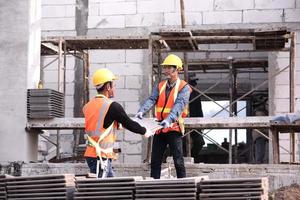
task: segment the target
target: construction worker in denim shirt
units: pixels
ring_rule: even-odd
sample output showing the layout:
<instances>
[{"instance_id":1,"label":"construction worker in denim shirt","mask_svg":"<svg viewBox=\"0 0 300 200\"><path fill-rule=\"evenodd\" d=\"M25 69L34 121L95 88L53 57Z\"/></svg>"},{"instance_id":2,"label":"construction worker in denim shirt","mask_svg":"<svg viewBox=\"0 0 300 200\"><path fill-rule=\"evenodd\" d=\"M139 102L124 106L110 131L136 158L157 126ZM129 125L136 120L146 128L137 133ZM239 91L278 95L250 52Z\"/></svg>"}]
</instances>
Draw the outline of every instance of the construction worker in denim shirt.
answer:
<instances>
[{"instance_id":1,"label":"construction worker in denim shirt","mask_svg":"<svg viewBox=\"0 0 300 200\"><path fill-rule=\"evenodd\" d=\"M179 79L179 70L183 70L182 61L177 55L171 54L167 56L162 64L164 74L166 75L167 79L159 83L154 89L152 94L145 102L138 111L136 117L142 119L145 114L155 105L156 118L163 127L154 134L151 161L151 176L155 179L159 179L161 174L161 166L165 150L168 144L169 145L171 154L172 154L176 171L177 178L182 178L186 177L186 172L184 162L182 144L182 134L184 133L183 118L187 116L188 112L187 108L191 91L191 89L185 81Z\"/></svg>"}]
</instances>

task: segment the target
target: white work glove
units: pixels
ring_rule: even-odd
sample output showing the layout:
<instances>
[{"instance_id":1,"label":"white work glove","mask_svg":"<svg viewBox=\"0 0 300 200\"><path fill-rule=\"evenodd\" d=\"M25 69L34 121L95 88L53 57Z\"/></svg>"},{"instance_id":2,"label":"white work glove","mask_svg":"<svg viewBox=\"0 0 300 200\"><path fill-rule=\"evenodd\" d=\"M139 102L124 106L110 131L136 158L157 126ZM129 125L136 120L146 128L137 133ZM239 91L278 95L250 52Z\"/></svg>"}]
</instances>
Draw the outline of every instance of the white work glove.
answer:
<instances>
[{"instance_id":1,"label":"white work glove","mask_svg":"<svg viewBox=\"0 0 300 200\"><path fill-rule=\"evenodd\" d=\"M142 112L138 112L135 116L135 118L142 119L143 117L143 113Z\"/></svg>"},{"instance_id":2,"label":"white work glove","mask_svg":"<svg viewBox=\"0 0 300 200\"><path fill-rule=\"evenodd\" d=\"M149 138L151 136L155 134L155 133L148 128L146 128L146 133L144 135L145 138Z\"/></svg>"},{"instance_id":3,"label":"white work glove","mask_svg":"<svg viewBox=\"0 0 300 200\"><path fill-rule=\"evenodd\" d=\"M164 127L162 128L167 128L171 126L171 123L169 121L165 120L164 120L158 124Z\"/></svg>"}]
</instances>

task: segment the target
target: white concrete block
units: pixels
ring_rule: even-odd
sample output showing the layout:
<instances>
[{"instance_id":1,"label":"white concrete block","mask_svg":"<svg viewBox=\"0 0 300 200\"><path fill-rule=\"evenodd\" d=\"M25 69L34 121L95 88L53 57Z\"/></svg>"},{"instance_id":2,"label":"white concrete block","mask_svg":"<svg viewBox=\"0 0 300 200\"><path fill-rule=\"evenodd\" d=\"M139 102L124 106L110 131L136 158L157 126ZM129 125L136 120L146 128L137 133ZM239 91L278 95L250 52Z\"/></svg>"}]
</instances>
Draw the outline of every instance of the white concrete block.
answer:
<instances>
[{"instance_id":1,"label":"white concrete block","mask_svg":"<svg viewBox=\"0 0 300 200\"><path fill-rule=\"evenodd\" d=\"M198 25L202 25L203 24L203 20L201 19L203 19L202 14L201 12L189 12L187 13L186 14L186 24L189 25L194 26Z\"/></svg>"},{"instance_id":2,"label":"white concrete block","mask_svg":"<svg viewBox=\"0 0 300 200\"><path fill-rule=\"evenodd\" d=\"M57 71L45 71L44 74L44 79L45 83L57 83L58 79L58 75Z\"/></svg>"},{"instance_id":3,"label":"white concrete block","mask_svg":"<svg viewBox=\"0 0 300 200\"><path fill-rule=\"evenodd\" d=\"M300 0L296 0L296 8L300 8Z\"/></svg>"},{"instance_id":4,"label":"white concrete block","mask_svg":"<svg viewBox=\"0 0 300 200\"><path fill-rule=\"evenodd\" d=\"M128 154L124 155L124 163L130 163L128 164L137 163L142 163L142 159L141 155L126 155Z\"/></svg>"},{"instance_id":5,"label":"white concrete block","mask_svg":"<svg viewBox=\"0 0 300 200\"><path fill-rule=\"evenodd\" d=\"M276 76L276 85L285 85L289 84L289 72L285 71L282 72Z\"/></svg>"},{"instance_id":6,"label":"white concrete block","mask_svg":"<svg viewBox=\"0 0 300 200\"><path fill-rule=\"evenodd\" d=\"M285 9L285 22L299 22L300 20L300 9Z\"/></svg>"},{"instance_id":7,"label":"white concrete block","mask_svg":"<svg viewBox=\"0 0 300 200\"><path fill-rule=\"evenodd\" d=\"M177 26L181 25L181 20L180 13L176 13L172 12L173 13L164 13L163 25L166 26Z\"/></svg>"},{"instance_id":8,"label":"white concrete block","mask_svg":"<svg viewBox=\"0 0 300 200\"><path fill-rule=\"evenodd\" d=\"M126 81L125 88L130 89L141 89L142 87L142 76L126 76Z\"/></svg>"},{"instance_id":9,"label":"white concrete block","mask_svg":"<svg viewBox=\"0 0 300 200\"><path fill-rule=\"evenodd\" d=\"M75 17L76 6L74 5L66 5L65 8L65 16L68 17Z\"/></svg>"},{"instance_id":10,"label":"white concrete block","mask_svg":"<svg viewBox=\"0 0 300 200\"><path fill-rule=\"evenodd\" d=\"M89 14L87 15L92 16L98 16L99 14L99 9L100 5L98 4L89 4L89 12L88 10Z\"/></svg>"},{"instance_id":11,"label":"white concrete block","mask_svg":"<svg viewBox=\"0 0 300 200\"><path fill-rule=\"evenodd\" d=\"M106 68L106 64L104 63L100 64L102 63L90 63L89 68L89 76L91 77L96 70L102 68ZM90 61L92 61L91 58Z\"/></svg>"},{"instance_id":12,"label":"white concrete block","mask_svg":"<svg viewBox=\"0 0 300 200\"><path fill-rule=\"evenodd\" d=\"M291 8L295 8L295 0L255 0L255 9L278 9Z\"/></svg>"},{"instance_id":13,"label":"white concrete block","mask_svg":"<svg viewBox=\"0 0 300 200\"><path fill-rule=\"evenodd\" d=\"M140 27L159 26L163 25L163 14L161 13L153 13L149 14L142 14L130 15L126 15L125 22L125 26L128 27Z\"/></svg>"},{"instance_id":14,"label":"white concrete block","mask_svg":"<svg viewBox=\"0 0 300 200\"><path fill-rule=\"evenodd\" d=\"M141 144L141 140L142 138L140 137L143 137L139 134L134 133L128 130L125 130L124 138L124 142L125 140L127 144L129 142L133 145L135 145L140 146ZM139 153L137 152L133 151L135 152L131 152L134 153ZM130 152L126 151L127 154ZM134 141L136 142L131 142Z\"/></svg>"},{"instance_id":15,"label":"white concrete block","mask_svg":"<svg viewBox=\"0 0 300 200\"><path fill-rule=\"evenodd\" d=\"M74 83L66 83L66 95L70 95L68 96L74 95Z\"/></svg>"},{"instance_id":16,"label":"white concrete block","mask_svg":"<svg viewBox=\"0 0 300 200\"><path fill-rule=\"evenodd\" d=\"M135 49L131 50L127 50L125 51L126 55L126 63L144 63L146 58L146 60L148 59L147 56L148 56L147 52L148 52L147 50L139 49Z\"/></svg>"},{"instance_id":17,"label":"white concrete block","mask_svg":"<svg viewBox=\"0 0 300 200\"><path fill-rule=\"evenodd\" d=\"M125 62L125 50L91 50L90 52L89 50L90 56L90 60L94 62L92 63L114 63L119 62L117 63L124 62Z\"/></svg>"},{"instance_id":18,"label":"white concrete block","mask_svg":"<svg viewBox=\"0 0 300 200\"><path fill-rule=\"evenodd\" d=\"M65 117L73 117L74 116L74 112L73 109L66 109L65 112Z\"/></svg>"},{"instance_id":19,"label":"white concrete block","mask_svg":"<svg viewBox=\"0 0 300 200\"><path fill-rule=\"evenodd\" d=\"M124 89L125 87L125 76L118 76L118 79L115 81L117 90L117 92L119 88Z\"/></svg>"},{"instance_id":20,"label":"white concrete block","mask_svg":"<svg viewBox=\"0 0 300 200\"><path fill-rule=\"evenodd\" d=\"M66 70L66 81L67 83L71 83L74 82L74 70Z\"/></svg>"},{"instance_id":21,"label":"white concrete block","mask_svg":"<svg viewBox=\"0 0 300 200\"><path fill-rule=\"evenodd\" d=\"M242 21L242 11L219 11L215 12L203 12L203 24L222 24L237 23L241 23Z\"/></svg>"},{"instance_id":22,"label":"white concrete block","mask_svg":"<svg viewBox=\"0 0 300 200\"><path fill-rule=\"evenodd\" d=\"M215 0L214 7L215 10L246 10L253 9L254 7L254 1L244 1L242 2L238 0Z\"/></svg>"},{"instance_id":23,"label":"white concrete block","mask_svg":"<svg viewBox=\"0 0 300 200\"><path fill-rule=\"evenodd\" d=\"M66 9L64 5L54 5L56 6L52 5L54 6L42 6L42 18L48 18L65 17L66 15Z\"/></svg>"},{"instance_id":24,"label":"white concrete block","mask_svg":"<svg viewBox=\"0 0 300 200\"><path fill-rule=\"evenodd\" d=\"M65 96L65 104L66 108L73 108L74 106L74 97L72 96Z\"/></svg>"},{"instance_id":25,"label":"white concrete block","mask_svg":"<svg viewBox=\"0 0 300 200\"><path fill-rule=\"evenodd\" d=\"M283 69L289 65L289 58L278 58L276 61L278 62L276 63L278 67L280 70Z\"/></svg>"},{"instance_id":26,"label":"white concrete block","mask_svg":"<svg viewBox=\"0 0 300 200\"><path fill-rule=\"evenodd\" d=\"M185 11L191 12L190 11L194 12L207 11L212 11L214 8L214 1L212 0L198 1L200 0L184 0L184 3ZM176 12L180 12L180 1L175 1L175 10ZM187 15L187 12L186 13Z\"/></svg>"},{"instance_id":27,"label":"white concrete block","mask_svg":"<svg viewBox=\"0 0 300 200\"><path fill-rule=\"evenodd\" d=\"M107 2L103 3L100 3L99 15L121 15L132 14L136 14L137 7L136 2Z\"/></svg>"},{"instance_id":28,"label":"white concrete block","mask_svg":"<svg viewBox=\"0 0 300 200\"><path fill-rule=\"evenodd\" d=\"M164 1L158 0L141 0L137 1L137 13L155 13L172 12L176 12L175 7L175 1L173 0L162 0Z\"/></svg>"},{"instance_id":29,"label":"white concrete block","mask_svg":"<svg viewBox=\"0 0 300 200\"><path fill-rule=\"evenodd\" d=\"M76 2L76 0L42 0L42 5L62 5L71 4L75 4Z\"/></svg>"},{"instance_id":30,"label":"white concrete block","mask_svg":"<svg viewBox=\"0 0 300 200\"><path fill-rule=\"evenodd\" d=\"M51 89L56 90L58 89L57 83L52 83L46 82L45 81L44 86L43 88L47 89Z\"/></svg>"},{"instance_id":31,"label":"white concrete block","mask_svg":"<svg viewBox=\"0 0 300 200\"><path fill-rule=\"evenodd\" d=\"M237 49L237 44L210 44L210 49Z\"/></svg>"},{"instance_id":32,"label":"white concrete block","mask_svg":"<svg viewBox=\"0 0 300 200\"><path fill-rule=\"evenodd\" d=\"M243 23L260 23L277 22L282 22L283 20L283 11L281 10L246 10L244 11L243 12Z\"/></svg>"},{"instance_id":33,"label":"white concrete block","mask_svg":"<svg viewBox=\"0 0 300 200\"><path fill-rule=\"evenodd\" d=\"M100 16L90 16L88 19L88 28L124 28L125 26L125 17L123 16L104 16L106 17Z\"/></svg>"},{"instance_id":34,"label":"white concrete block","mask_svg":"<svg viewBox=\"0 0 300 200\"><path fill-rule=\"evenodd\" d=\"M117 75L122 75L126 76L133 75L142 75L144 74L144 70L145 66L141 64L131 63L113 63L115 64L111 64L107 65L107 68L111 70L111 71Z\"/></svg>"},{"instance_id":35,"label":"white concrete block","mask_svg":"<svg viewBox=\"0 0 300 200\"><path fill-rule=\"evenodd\" d=\"M289 112L289 100L288 98L284 99L282 98L280 99L275 99L275 106L274 113L285 113Z\"/></svg>"},{"instance_id":36,"label":"white concrete block","mask_svg":"<svg viewBox=\"0 0 300 200\"><path fill-rule=\"evenodd\" d=\"M70 36L76 36L76 32L75 29L73 30L64 30L66 31L62 30L60 31L46 30L42 30L42 38L48 37L51 36L49 37L57 36L61 36L65 37Z\"/></svg>"},{"instance_id":37,"label":"white concrete block","mask_svg":"<svg viewBox=\"0 0 300 200\"><path fill-rule=\"evenodd\" d=\"M129 89L118 89L118 91L116 92L114 100L117 101L134 102L140 101L139 100L139 90Z\"/></svg>"},{"instance_id":38,"label":"white concrete block","mask_svg":"<svg viewBox=\"0 0 300 200\"><path fill-rule=\"evenodd\" d=\"M135 115L140 107L140 103L138 102L125 102L125 110L127 114L130 114Z\"/></svg>"},{"instance_id":39,"label":"white concrete block","mask_svg":"<svg viewBox=\"0 0 300 200\"><path fill-rule=\"evenodd\" d=\"M55 31L60 30L75 30L75 18L44 18L43 17L41 27L42 25L42 30L51 30Z\"/></svg>"},{"instance_id":40,"label":"white concrete block","mask_svg":"<svg viewBox=\"0 0 300 200\"><path fill-rule=\"evenodd\" d=\"M254 58L264 58L268 59L268 52L249 52L249 57Z\"/></svg>"},{"instance_id":41,"label":"white concrete block","mask_svg":"<svg viewBox=\"0 0 300 200\"><path fill-rule=\"evenodd\" d=\"M274 98L289 98L289 85L277 85L276 83L275 88L275 93Z\"/></svg>"}]
</instances>

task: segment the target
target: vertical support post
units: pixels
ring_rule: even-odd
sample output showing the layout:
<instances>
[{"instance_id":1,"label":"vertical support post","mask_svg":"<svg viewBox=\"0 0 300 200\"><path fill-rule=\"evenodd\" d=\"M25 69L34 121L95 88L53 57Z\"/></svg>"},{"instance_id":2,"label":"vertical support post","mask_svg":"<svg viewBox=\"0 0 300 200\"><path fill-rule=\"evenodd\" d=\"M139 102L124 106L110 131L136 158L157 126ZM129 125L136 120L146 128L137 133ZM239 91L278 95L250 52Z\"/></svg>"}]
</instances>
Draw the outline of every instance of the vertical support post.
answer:
<instances>
[{"instance_id":1,"label":"vertical support post","mask_svg":"<svg viewBox=\"0 0 300 200\"><path fill-rule=\"evenodd\" d=\"M296 41L295 34L296 36L295 32L291 32L291 36L290 53L290 68L289 72L290 82L289 81L290 88L290 92L289 90L290 96L290 107L289 109L291 113L295 112L295 56L296 52L295 45ZM295 131L293 130L291 130L290 135L290 153L291 151L290 158L290 162L294 163L295 161Z\"/></svg>"},{"instance_id":2,"label":"vertical support post","mask_svg":"<svg viewBox=\"0 0 300 200\"><path fill-rule=\"evenodd\" d=\"M151 34L150 34L148 46L148 58L151 71L151 87L153 90L154 84L153 77L154 79L153 70L153 39ZM153 137L149 137L151 138L148 138L147 145L146 157L144 161L144 162L149 163L151 158L152 147L152 143ZM150 115L152 115L151 112ZM158 64L160 64L159 62Z\"/></svg>"},{"instance_id":3,"label":"vertical support post","mask_svg":"<svg viewBox=\"0 0 300 200\"><path fill-rule=\"evenodd\" d=\"M278 164L280 162L279 147L279 136L278 132L275 128L271 128L270 130L272 133L272 139L273 155L273 164Z\"/></svg>"},{"instance_id":4,"label":"vertical support post","mask_svg":"<svg viewBox=\"0 0 300 200\"><path fill-rule=\"evenodd\" d=\"M161 82L162 78L162 66L160 65L162 62L161 53L160 48L157 53L158 59L158 82Z\"/></svg>"},{"instance_id":5,"label":"vertical support post","mask_svg":"<svg viewBox=\"0 0 300 200\"><path fill-rule=\"evenodd\" d=\"M233 83L234 79L233 74L233 63L232 65L233 58L230 56L227 58L229 62L229 74L230 72L229 81L229 105L230 117L232 117L233 107L232 103L233 101L233 87L234 87ZM229 129L229 164L232 164L232 129Z\"/></svg>"},{"instance_id":6,"label":"vertical support post","mask_svg":"<svg viewBox=\"0 0 300 200\"><path fill-rule=\"evenodd\" d=\"M235 68L234 70L232 66L232 71L233 81L232 85L233 87L232 96L232 100L233 102L236 98L237 92L237 74L235 70ZM235 139L234 157L235 158L234 163L238 163L238 133L237 129L234 129ZM233 116L237 116L237 102L232 105L232 107L233 107L231 115Z\"/></svg>"},{"instance_id":7,"label":"vertical support post","mask_svg":"<svg viewBox=\"0 0 300 200\"><path fill-rule=\"evenodd\" d=\"M58 48L58 87L57 87L59 92L63 92L63 86L61 82L65 81L64 80L64 68L63 49L63 39L61 38L59 39ZM57 141L56 158L59 159L60 159L60 130L57 130Z\"/></svg>"}]
</instances>

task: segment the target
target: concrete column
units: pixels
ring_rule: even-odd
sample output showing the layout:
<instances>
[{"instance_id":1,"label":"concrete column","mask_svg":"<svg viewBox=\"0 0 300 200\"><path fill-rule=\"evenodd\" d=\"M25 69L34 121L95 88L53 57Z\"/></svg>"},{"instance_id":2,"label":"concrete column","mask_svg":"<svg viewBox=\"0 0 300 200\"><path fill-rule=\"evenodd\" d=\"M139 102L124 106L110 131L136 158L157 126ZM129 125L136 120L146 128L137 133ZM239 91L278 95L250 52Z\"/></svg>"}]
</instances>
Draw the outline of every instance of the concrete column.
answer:
<instances>
[{"instance_id":1,"label":"concrete column","mask_svg":"<svg viewBox=\"0 0 300 200\"><path fill-rule=\"evenodd\" d=\"M25 131L27 119L27 99L27 88L36 88L39 78L40 55L41 29L40 31L41 13L41 0L12 0L8 1L4 0L0 0L0 42L1 46L0 51L0 120L1 124L0 129L0 162L11 161L35 161L37 158L37 143L38 135L34 133L29 133Z\"/></svg>"}]
</instances>

